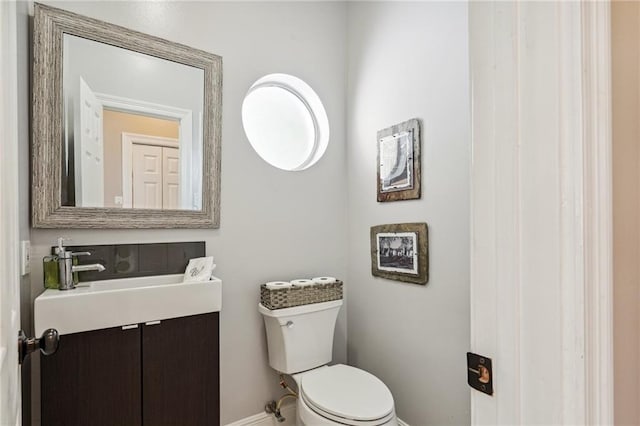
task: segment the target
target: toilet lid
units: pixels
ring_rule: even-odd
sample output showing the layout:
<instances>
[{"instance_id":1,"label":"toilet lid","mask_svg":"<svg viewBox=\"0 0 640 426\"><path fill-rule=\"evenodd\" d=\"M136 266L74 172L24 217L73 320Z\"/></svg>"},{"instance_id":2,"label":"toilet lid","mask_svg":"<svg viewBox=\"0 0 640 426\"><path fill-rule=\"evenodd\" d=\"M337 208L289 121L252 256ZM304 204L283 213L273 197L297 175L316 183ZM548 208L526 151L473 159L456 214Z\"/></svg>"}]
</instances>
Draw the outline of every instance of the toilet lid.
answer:
<instances>
[{"instance_id":1,"label":"toilet lid","mask_svg":"<svg viewBox=\"0 0 640 426\"><path fill-rule=\"evenodd\" d=\"M374 421L388 416L392 413L394 404L392 394L384 383L372 374L354 367L339 364L319 370L313 374L305 374L301 379L301 392L311 407L340 418L361 421Z\"/></svg>"}]
</instances>

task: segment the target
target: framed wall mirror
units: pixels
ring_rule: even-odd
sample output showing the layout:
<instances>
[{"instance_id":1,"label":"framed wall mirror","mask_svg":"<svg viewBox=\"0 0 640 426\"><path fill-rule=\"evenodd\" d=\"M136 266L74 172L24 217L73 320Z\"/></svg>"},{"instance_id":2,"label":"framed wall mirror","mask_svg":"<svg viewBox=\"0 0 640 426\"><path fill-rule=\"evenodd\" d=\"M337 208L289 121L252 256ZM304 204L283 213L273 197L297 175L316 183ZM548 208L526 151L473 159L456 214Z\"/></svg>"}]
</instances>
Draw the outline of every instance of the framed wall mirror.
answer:
<instances>
[{"instance_id":1,"label":"framed wall mirror","mask_svg":"<svg viewBox=\"0 0 640 426\"><path fill-rule=\"evenodd\" d=\"M38 228L219 228L220 196L220 149L222 78L222 60L220 56L59 9L35 3L34 26L32 190L32 225Z\"/></svg>"}]
</instances>

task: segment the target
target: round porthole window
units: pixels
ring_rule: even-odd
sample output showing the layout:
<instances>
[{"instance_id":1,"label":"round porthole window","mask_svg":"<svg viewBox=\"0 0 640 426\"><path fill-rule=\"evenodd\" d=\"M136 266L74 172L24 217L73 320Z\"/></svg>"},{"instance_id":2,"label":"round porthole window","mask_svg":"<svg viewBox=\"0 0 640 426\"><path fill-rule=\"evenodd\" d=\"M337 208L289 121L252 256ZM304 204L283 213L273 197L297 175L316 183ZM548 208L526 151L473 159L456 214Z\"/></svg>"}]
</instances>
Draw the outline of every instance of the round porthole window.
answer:
<instances>
[{"instance_id":1,"label":"round porthole window","mask_svg":"<svg viewBox=\"0 0 640 426\"><path fill-rule=\"evenodd\" d=\"M294 171L304 170L316 163L322 156L326 150L329 138L329 125L326 112L319 97L309 85L297 77L285 74L270 74L259 79L251 87L245 97L242 107L242 120L245 133L251 145L258 155L268 163L283 170Z\"/></svg>"}]
</instances>

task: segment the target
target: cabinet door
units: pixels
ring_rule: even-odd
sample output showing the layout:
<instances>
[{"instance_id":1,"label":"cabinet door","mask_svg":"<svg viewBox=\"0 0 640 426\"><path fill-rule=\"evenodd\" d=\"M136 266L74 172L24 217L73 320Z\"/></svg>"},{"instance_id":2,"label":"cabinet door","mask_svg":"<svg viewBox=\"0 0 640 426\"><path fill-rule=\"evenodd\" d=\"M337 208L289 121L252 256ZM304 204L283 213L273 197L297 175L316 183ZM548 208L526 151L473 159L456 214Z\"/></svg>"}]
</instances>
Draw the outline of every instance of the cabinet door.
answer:
<instances>
[{"instance_id":1,"label":"cabinet door","mask_svg":"<svg viewBox=\"0 0 640 426\"><path fill-rule=\"evenodd\" d=\"M183 426L210 426L219 425L219 332L218 313L212 313L161 321L154 325L144 325L142 329L143 397L143 425L148 426L178 425Z\"/></svg>"},{"instance_id":2,"label":"cabinet door","mask_svg":"<svg viewBox=\"0 0 640 426\"><path fill-rule=\"evenodd\" d=\"M124 330L119 327L109 329L65 335L61 336L58 350L54 355L41 358L41 388L42 426L108 426L121 425L134 426L141 425L141 394L140 333L139 327Z\"/></svg>"}]
</instances>

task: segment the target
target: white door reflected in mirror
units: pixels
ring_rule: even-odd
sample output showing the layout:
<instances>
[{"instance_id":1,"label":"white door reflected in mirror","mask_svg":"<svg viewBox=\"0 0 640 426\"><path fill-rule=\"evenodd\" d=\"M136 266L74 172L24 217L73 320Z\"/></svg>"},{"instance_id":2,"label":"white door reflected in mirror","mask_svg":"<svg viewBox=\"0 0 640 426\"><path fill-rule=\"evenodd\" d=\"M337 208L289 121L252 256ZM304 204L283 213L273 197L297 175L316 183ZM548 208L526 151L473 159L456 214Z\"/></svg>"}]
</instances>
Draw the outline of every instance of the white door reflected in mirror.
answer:
<instances>
[{"instance_id":1,"label":"white door reflected in mirror","mask_svg":"<svg viewBox=\"0 0 640 426\"><path fill-rule=\"evenodd\" d=\"M123 151L131 154L132 158L129 170L123 169L123 185L125 197L124 207L144 209L178 209L180 205L180 154L178 139L150 137L139 135L123 134L123 143L130 143L129 147Z\"/></svg>"},{"instance_id":2,"label":"white door reflected in mirror","mask_svg":"<svg viewBox=\"0 0 640 426\"><path fill-rule=\"evenodd\" d=\"M242 108L242 117L245 133L252 147L260 157L273 166L288 171L300 171L312 166L320 159L326 150L329 138L329 125L326 112L318 96L308 84L293 76L285 74L270 74L256 81L251 87L244 100Z\"/></svg>"},{"instance_id":3,"label":"white door reflected in mirror","mask_svg":"<svg viewBox=\"0 0 640 426\"><path fill-rule=\"evenodd\" d=\"M74 152L76 168L75 185L75 194L78 205L89 207L102 207L104 199L104 148L103 125L103 105L82 77L79 77L79 107L75 109L76 116L73 123L78 126L75 130L77 147Z\"/></svg>"},{"instance_id":4,"label":"white door reflected in mirror","mask_svg":"<svg viewBox=\"0 0 640 426\"><path fill-rule=\"evenodd\" d=\"M68 34L63 35L64 51L63 86L65 121L64 160L65 166L62 175L62 204L66 206L104 208L184 210L202 210L203 146L204 70ZM127 146L127 134L136 136L135 149Z\"/></svg>"}]
</instances>

